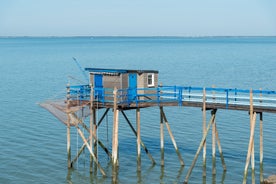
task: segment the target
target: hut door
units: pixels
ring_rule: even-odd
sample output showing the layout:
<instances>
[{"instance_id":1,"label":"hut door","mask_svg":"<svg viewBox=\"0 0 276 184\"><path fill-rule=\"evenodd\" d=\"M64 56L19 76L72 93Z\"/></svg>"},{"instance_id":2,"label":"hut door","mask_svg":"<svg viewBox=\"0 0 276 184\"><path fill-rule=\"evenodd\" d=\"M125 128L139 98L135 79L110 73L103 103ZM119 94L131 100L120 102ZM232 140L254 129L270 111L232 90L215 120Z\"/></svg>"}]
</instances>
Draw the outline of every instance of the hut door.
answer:
<instances>
[{"instance_id":1,"label":"hut door","mask_svg":"<svg viewBox=\"0 0 276 184\"><path fill-rule=\"evenodd\" d=\"M136 97L137 93L136 89L137 91L136 87L137 89L137 74L135 73L129 73L129 83L128 96L128 100L134 100Z\"/></svg>"},{"instance_id":2,"label":"hut door","mask_svg":"<svg viewBox=\"0 0 276 184\"><path fill-rule=\"evenodd\" d=\"M101 98L102 100L103 92L103 75L95 74L94 77L94 84L95 94L95 98L100 100Z\"/></svg>"}]
</instances>

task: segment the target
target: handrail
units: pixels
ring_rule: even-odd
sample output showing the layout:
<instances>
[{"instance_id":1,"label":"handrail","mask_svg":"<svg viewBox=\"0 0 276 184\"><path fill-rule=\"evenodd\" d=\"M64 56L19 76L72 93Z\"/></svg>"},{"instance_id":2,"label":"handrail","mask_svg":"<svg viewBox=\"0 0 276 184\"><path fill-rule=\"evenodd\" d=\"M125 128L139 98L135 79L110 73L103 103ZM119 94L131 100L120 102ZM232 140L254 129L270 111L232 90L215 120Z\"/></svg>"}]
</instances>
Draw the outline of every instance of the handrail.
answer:
<instances>
[{"instance_id":1,"label":"handrail","mask_svg":"<svg viewBox=\"0 0 276 184\"><path fill-rule=\"evenodd\" d=\"M160 86L156 88L136 88L132 89L128 88L124 89L118 89L117 96L117 103L123 105L129 105L134 103L138 106L139 103L157 103L159 104L165 102L177 102L181 106L185 102L203 102L203 91L205 88L206 95L206 103L211 103L224 104L226 108L230 105L249 105L249 95L251 90L246 89L228 88L216 88L210 87L206 88L201 87L181 86ZM276 107L276 91L266 90L252 90L253 96L253 104L255 105L271 107ZM79 85L75 86L70 86L70 93L71 99L77 100L90 100L91 90L89 85ZM113 103L114 96L113 91L115 89L107 88L93 88L94 92L94 100L98 102L105 103Z\"/></svg>"}]
</instances>

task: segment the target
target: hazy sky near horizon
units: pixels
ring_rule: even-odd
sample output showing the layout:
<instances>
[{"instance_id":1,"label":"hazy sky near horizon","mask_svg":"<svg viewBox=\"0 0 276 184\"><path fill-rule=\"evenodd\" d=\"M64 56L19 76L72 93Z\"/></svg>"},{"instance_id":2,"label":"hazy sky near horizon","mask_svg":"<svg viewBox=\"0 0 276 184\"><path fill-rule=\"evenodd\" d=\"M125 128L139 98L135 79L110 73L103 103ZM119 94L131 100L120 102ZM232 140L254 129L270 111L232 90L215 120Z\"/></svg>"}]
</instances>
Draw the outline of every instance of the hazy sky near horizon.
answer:
<instances>
[{"instance_id":1,"label":"hazy sky near horizon","mask_svg":"<svg viewBox=\"0 0 276 184\"><path fill-rule=\"evenodd\" d=\"M0 13L0 36L276 36L276 0L112 0L44 0L1 0Z\"/></svg>"}]
</instances>

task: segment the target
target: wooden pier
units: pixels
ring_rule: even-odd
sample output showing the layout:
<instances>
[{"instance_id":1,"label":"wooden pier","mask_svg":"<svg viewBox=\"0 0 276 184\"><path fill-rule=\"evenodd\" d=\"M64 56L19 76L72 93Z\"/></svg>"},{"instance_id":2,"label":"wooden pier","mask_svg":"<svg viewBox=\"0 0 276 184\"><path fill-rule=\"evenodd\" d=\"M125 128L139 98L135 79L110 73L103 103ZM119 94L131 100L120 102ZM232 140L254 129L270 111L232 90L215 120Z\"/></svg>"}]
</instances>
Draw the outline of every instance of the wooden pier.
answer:
<instances>
[{"instance_id":1,"label":"wooden pier","mask_svg":"<svg viewBox=\"0 0 276 184\"><path fill-rule=\"evenodd\" d=\"M260 126L260 174L260 182L264 180L262 175L263 167L263 132L262 128L263 120L263 113L276 113L276 92L261 89L255 90L250 89L246 90L209 87L211 88L195 87L171 86L157 86L138 88L139 87L118 88L115 84L114 88L97 87L90 85L67 86L67 96L65 101L53 101L42 103L41 106L45 108L55 116L67 126L67 146L68 168L71 168L86 147L90 154L90 171L93 172L92 168L93 164L99 169L103 176L107 175L98 160L97 151L97 145L99 145L111 159L115 173L116 168L119 164L119 145L118 136L119 114L123 116L133 132L137 142L137 169L140 170L141 158L141 149L144 149L153 165L157 163L141 139L140 124L140 108L158 107L160 111L160 150L161 152L160 165L164 167L164 127L166 127L179 160L180 165L185 165L184 160L179 150L163 107L173 106L197 107L202 110L203 120L203 133L201 141L192 163L186 175L184 183L188 183L189 178L196 163L201 150L203 150L203 176L206 176L206 138L211 128L212 130L212 160L213 166L212 174L216 174L216 144L218 149L223 169L226 170L226 164L224 160L223 153L216 124L216 114L218 109L225 109L249 112L250 132L250 138L248 141L248 147L246 161L243 175L244 175L243 183L246 183L249 164L251 163L252 173L255 169L254 142L254 133L257 117L259 114ZM97 137L97 129L101 123L111 108L113 112L112 150L110 151ZM72 159L71 151L70 132L71 127L75 127L78 133L83 141L83 145L74 159ZM136 110L136 129L131 123L125 112L127 110ZM105 109L103 115L96 122L96 111L100 109ZM206 114L209 109L211 113L211 118L206 125ZM89 126L83 121L83 117L90 117ZM110 76L113 76L111 71L103 71ZM77 115L79 111L83 111L81 117ZM86 131L89 135L87 139L83 131ZM82 131L80 127L84 127Z\"/></svg>"}]
</instances>

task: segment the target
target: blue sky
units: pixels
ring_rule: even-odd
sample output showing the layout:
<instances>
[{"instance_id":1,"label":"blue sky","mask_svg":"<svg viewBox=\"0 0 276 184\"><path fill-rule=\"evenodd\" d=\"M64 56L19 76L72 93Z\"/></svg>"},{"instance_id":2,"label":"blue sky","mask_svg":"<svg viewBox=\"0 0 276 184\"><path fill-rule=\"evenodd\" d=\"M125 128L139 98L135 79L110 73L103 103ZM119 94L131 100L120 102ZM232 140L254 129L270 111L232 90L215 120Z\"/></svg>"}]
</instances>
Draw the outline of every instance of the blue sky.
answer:
<instances>
[{"instance_id":1,"label":"blue sky","mask_svg":"<svg viewBox=\"0 0 276 184\"><path fill-rule=\"evenodd\" d=\"M0 36L276 36L276 0L108 0L6 0L2 0L0 8Z\"/></svg>"}]
</instances>

